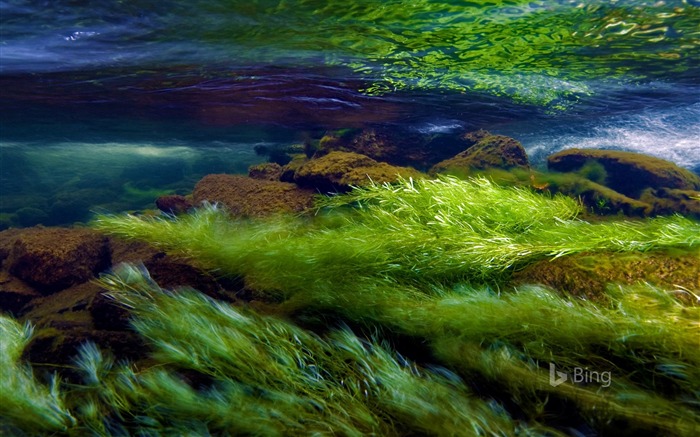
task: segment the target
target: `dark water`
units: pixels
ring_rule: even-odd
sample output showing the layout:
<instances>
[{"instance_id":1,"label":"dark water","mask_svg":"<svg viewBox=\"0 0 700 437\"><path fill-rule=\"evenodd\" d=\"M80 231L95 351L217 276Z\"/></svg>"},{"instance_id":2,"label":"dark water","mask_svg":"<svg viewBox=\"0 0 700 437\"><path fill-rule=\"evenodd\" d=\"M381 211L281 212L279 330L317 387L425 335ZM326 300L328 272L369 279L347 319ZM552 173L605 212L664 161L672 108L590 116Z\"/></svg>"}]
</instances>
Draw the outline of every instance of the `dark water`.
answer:
<instances>
[{"instance_id":1,"label":"dark water","mask_svg":"<svg viewBox=\"0 0 700 437\"><path fill-rule=\"evenodd\" d=\"M700 171L700 5L695 1L367 1L128 1L1 1L0 82L0 227L67 223L89 219L90 209L127 210L148 207L157 193L187 193L200 176L214 172L244 173L249 165L266 159L255 154L255 146L284 147L318 137L327 129L374 126L414 135L456 135L467 130L483 128L520 139L537 165L551 152L570 147L616 148L652 154Z\"/></svg>"}]
</instances>

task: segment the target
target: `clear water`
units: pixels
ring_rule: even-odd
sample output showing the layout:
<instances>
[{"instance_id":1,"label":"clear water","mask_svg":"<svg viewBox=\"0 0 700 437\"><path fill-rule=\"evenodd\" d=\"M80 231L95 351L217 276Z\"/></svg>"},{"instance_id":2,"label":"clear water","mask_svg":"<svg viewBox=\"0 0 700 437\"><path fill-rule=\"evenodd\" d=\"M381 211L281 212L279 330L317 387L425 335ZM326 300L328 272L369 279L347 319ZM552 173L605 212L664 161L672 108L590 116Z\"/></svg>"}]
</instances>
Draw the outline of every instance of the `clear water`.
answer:
<instances>
[{"instance_id":1,"label":"clear water","mask_svg":"<svg viewBox=\"0 0 700 437\"><path fill-rule=\"evenodd\" d=\"M322 134L327 129L374 126L427 135L450 135L481 128L522 140L534 163L541 165L548 154L571 146L643 151L700 172L700 4L695 1L404 1L222 1L12 1L0 1L0 227L71 223L88 219L91 209L119 211L149 207L157 193L187 193L199 177L214 172L244 173L249 165L265 160L254 152L255 146L284 147Z\"/></svg>"}]
</instances>

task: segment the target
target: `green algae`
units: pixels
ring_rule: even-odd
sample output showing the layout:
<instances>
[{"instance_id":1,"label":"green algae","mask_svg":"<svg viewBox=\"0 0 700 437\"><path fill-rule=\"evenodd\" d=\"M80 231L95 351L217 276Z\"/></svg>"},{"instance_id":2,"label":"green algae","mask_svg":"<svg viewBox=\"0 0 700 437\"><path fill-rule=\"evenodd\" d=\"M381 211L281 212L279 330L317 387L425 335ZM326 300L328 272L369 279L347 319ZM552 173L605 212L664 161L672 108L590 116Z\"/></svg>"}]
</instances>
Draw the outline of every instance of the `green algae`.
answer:
<instances>
[{"instance_id":1,"label":"green algae","mask_svg":"<svg viewBox=\"0 0 700 437\"><path fill-rule=\"evenodd\" d=\"M361 0L350 5L333 1L304 0L291 2L248 2L244 4L224 1L197 3L205 34L191 35L214 43L236 47L236 56L279 65L293 57L295 62L346 66L368 80L362 91L371 94L380 94L410 89L422 89L482 93L509 98L516 102L544 106L554 110L567 108L581 98L594 92L593 81L649 80L682 74L694 68L694 59L700 56L697 23L700 18L700 8L681 1L657 2L653 1L581 2L567 1L484 1L458 2L441 0L391 1ZM214 17L233 13L240 18L235 26Z\"/></svg>"},{"instance_id":2,"label":"green algae","mask_svg":"<svg viewBox=\"0 0 700 437\"><path fill-rule=\"evenodd\" d=\"M49 433L63 431L74 424L74 419L66 407L59 389L60 381L57 377L52 380L50 386L44 386L36 381L30 367L22 364L20 358L25 348L32 337L33 331L32 327L26 324L22 326L12 318L0 314L0 366L2 370L0 374L0 399L2 399L2 412L0 412L0 430L9 432L17 427L24 430L30 430Z\"/></svg>"},{"instance_id":3,"label":"green algae","mask_svg":"<svg viewBox=\"0 0 700 437\"><path fill-rule=\"evenodd\" d=\"M157 286L143 269L125 265L100 280L118 303L132 311L134 329L147 339L153 348L152 365L146 368L118 362L89 343L83 347L74 364L83 377L83 383L62 386L62 393L76 420L49 430L72 435L148 434L153 435L192 433L199 435L213 433L267 435L404 435L414 433L433 435L509 435L530 430L527 426L515 422L494 401L474 395L459 378L445 370L438 372L426 370L391 352L379 343L360 339L346 329L334 330L322 338L283 320L262 316L212 300L193 290L164 291ZM32 434L44 431L41 425L3 411L0 415L6 426L17 426L20 431ZM10 412L21 399L14 393L8 392L6 399ZM8 355L8 362L14 364L20 356L16 353ZM12 320L3 318L3 327L17 325ZM20 353L23 343L12 349ZM186 381L200 380L196 385Z\"/></svg>"},{"instance_id":4,"label":"green algae","mask_svg":"<svg viewBox=\"0 0 700 437\"><path fill-rule=\"evenodd\" d=\"M191 290L163 291L138 267L122 266L99 281L113 299L133 314L133 327L151 346L150 366L120 364L91 346L85 346L76 364L84 375L83 385L56 387L68 433L202 433L390 435L420 434L437 435L557 435L560 428L582 423L599 433L637 432L692 436L700 427L697 408L700 389L700 309L697 289L682 290L690 298L678 299L678 290L658 288L647 283L607 287L604 300L584 301L541 286L507 286L514 270L580 253L580 261L594 270L595 256L677 253L693 256L700 245L699 223L679 216L635 221L619 220L591 223L580 220L581 206L571 198L539 194L528 189L502 187L482 178L463 180L444 178L359 187L347 194L320 199L318 215L236 221L212 205L174 219L130 216L99 216L94 226L118 236L143 239L221 275L240 275L249 286L275 297L274 318L216 301ZM553 380L554 368L571 376L580 369L608 377L584 382ZM391 351L415 353L394 339L406 337L428 349L415 363ZM375 333L364 339L336 326L349 323ZM39 430L9 414L2 419L21 429ZM19 372L18 353L9 354L12 372Z\"/></svg>"},{"instance_id":5,"label":"green algae","mask_svg":"<svg viewBox=\"0 0 700 437\"><path fill-rule=\"evenodd\" d=\"M348 194L320 200L319 206L340 212L319 215L316 221L300 219L275 219L257 222L233 221L216 208L209 207L175 221L127 216L100 216L95 223L98 228L115 235L143 239L163 248L186 255L204 267L216 269L225 274L246 276L253 286L265 289L304 288L309 281L338 282L349 276L389 278L410 283L453 280L493 281L533 262L588 251L646 251L666 247L694 247L700 244L700 224L680 216L663 217L639 221L613 221L605 223L590 223L575 218L581 209L575 200L562 196L546 196L527 189L500 187L482 177L466 181L446 177L435 180L408 180L396 185L384 184L358 188ZM338 210L355 203L359 208L343 213Z\"/></svg>"}]
</instances>

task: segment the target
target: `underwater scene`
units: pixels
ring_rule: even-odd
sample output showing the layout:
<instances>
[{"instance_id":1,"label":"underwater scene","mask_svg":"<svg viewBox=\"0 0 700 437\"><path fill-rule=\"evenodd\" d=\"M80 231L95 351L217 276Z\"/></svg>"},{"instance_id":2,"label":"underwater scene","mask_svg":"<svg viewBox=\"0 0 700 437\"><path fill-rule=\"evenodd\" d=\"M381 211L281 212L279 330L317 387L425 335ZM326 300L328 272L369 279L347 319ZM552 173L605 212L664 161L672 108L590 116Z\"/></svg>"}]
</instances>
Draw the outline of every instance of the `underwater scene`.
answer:
<instances>
[{"instance_id":1,"label":"underwater scene","mask_svg":"<svg viewBox=\"0 0 700 437\"><path fill-rule=\"evenodd\" d=\"M0 436L307 436L700 436L700 2L692 0L531 0L352 0L178 0L160 1L0 0Z\"/></svg>"}]
</instances>

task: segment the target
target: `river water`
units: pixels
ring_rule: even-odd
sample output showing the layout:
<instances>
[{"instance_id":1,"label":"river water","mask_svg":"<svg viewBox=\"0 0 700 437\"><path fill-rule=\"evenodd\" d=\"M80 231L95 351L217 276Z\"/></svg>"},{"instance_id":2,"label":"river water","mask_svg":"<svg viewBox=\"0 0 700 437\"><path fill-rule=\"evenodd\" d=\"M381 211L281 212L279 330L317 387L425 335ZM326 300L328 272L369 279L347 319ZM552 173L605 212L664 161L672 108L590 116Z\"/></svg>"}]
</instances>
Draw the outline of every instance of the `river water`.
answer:
<instances>
[{"instance_id":1,"label":"river water","mask_svg":"<svg viewBox=\"0 0 700 437\"><path fill-rule=\"evenodd\" d=\"M663 158L700 172L700 3L696 1L478 1L396 0L316 1L136 0L127 2L74 0L34 1L0 1L0 227L63 224L88 220L91 210L123 211L148 207L159 193L189 193L197 179L210 172L245 173L248 166L265 160L255 153L256 146L283 147L320 137L328 128L373 127L429 136L454 135L480 128L515 137L524 144L534 164L541 166L548 154L573 146L638 151Z\"/></svg>"}]
</instances>

